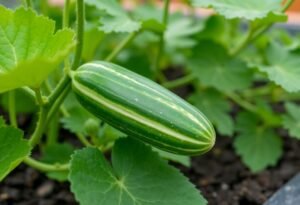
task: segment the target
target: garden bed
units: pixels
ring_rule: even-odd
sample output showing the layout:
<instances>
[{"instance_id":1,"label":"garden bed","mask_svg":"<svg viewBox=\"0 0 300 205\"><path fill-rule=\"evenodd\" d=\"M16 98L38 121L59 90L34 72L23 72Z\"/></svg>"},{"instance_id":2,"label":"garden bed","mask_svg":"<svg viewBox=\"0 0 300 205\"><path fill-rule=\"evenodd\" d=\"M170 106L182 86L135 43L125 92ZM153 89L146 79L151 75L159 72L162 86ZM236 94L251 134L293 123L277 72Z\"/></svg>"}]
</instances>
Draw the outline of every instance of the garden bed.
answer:
<instances>
[{"instance_id":1,"label":"garden bed","mask_svg":"<svg viewBox=\"0 0 300 205\"><path fill-rule=\"evenodd\" d=\"M176 164L190 180L200 189L210 205L260 205L263 203L285 183L300 171L300 141L286 137L284 139L284 145L285 153L277 166L264 171L258 174L252 174L241 162L234 152L231 145L231 139L226 137L218 137L216 146L211 152L204 156L192 158L192 168L187 168ZM69 183L62 183L54 182L39 172L25 166L21 166L12 173L4 182L0 184L0 205L11 205L15 204L22 205L55 205L59 204L72 205L76 204L73 194L69 190Z\"/></svg>"}]
</instances>

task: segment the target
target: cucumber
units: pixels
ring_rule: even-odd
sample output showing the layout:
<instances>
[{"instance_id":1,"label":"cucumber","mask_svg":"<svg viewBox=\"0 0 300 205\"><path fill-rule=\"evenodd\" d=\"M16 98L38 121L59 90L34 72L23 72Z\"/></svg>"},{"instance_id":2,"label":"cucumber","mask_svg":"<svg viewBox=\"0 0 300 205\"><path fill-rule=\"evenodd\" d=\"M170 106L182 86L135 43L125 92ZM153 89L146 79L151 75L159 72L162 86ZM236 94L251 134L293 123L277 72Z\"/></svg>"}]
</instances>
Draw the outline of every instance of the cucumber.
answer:
<instances>
[{"instance_id":1,"label":"cucumber","mask_svg":"<svg viewBox=\"0 0 300 205\"><path fill-rule=\"evenodd\" d=\"M72 87L79 101L83 107L100 119L130 136L137 139L152 145L163 150L177 154L186 155L197 155L202 154L210 150L215 142L215 132L213 127L207 118L197 109L179 97L156 83L144 77L117 65L111 63L100 61L96 61L82 65L77 71L72 72Z\"/></svg>"}]
</instances>

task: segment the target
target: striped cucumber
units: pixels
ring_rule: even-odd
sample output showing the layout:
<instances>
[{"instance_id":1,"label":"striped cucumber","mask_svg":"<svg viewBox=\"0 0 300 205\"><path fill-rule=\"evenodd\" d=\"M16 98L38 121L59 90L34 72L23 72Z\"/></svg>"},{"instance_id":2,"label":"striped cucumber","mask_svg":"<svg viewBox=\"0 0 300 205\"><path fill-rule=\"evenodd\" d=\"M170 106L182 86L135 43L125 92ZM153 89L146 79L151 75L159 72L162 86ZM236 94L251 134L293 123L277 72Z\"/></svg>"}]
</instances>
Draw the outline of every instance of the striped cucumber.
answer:
<instances>
[{"instance_id":1,"label":"striped cucumber","mask_svg":"<svg viewBox=\"0 0 300 205\"><path fill-rule=\"evenodd\" d=\"M211 149L215 141L215 132L212 125L202 113L194 107L182 99L171 92L152 81L115 64L99 61L82 65L78 70L72 73L72 84L73 90L82 106L99 118L130 136L143 141L166 151L178 154L187 155L195 155L202 154Z\"/></svg>"}]
</instances>

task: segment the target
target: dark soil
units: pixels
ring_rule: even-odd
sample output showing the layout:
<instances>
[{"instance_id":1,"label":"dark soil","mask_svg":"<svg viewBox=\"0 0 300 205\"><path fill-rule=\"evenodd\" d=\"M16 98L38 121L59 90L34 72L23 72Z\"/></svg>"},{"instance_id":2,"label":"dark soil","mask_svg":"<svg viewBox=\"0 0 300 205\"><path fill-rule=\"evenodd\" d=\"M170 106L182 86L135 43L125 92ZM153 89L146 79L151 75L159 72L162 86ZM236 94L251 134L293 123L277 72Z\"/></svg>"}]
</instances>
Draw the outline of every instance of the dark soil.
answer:
<instances>
[{"instance_id":1,"label":"dark soil","mask_svg":"<svg viewBox=\"0 0 300 205\"><path fill-rule=\"evenodd\" d=\"M189 177L194 184L200 189L205 197L209 201L209 205L260 205L268 199L273 193L298 172L300 171L300 141L289 138L285 138L285 153L277 166L257 174L251 174L249 170L243 165L232 149L231 138L219 137L215 148L209 153L203 156L193 158L191 168L185 168L178 165L182 170L185 175ZM69 190L69 183L60 183L49 180L42 174L32 169L22 165L10 174L0 185L0 205L72 205L77 204Z\"/></svg>"}]
</instances>

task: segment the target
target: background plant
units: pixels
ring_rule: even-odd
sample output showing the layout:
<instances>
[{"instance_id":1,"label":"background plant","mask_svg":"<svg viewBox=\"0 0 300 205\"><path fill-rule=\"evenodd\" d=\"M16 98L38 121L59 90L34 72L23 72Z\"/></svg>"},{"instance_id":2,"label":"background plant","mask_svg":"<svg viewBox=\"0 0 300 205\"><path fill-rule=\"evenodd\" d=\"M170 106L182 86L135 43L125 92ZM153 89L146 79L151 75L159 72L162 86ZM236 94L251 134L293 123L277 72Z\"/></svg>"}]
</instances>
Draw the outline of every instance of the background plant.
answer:
<instances>
[{"instance_id":1,"label":"background plant","mask_svg":"<svg viewBox=\"0 0 300 205\"><path fill-rule=\"evenodd\" d=\"M62 181L69 179L76 197L83 205L101 201L104 193L106 200L101 204L154 204L153 200L160 198L162 193L166 195L164 200L158 204L206 204L204 200L190 183L177 171L158 156L157 151L164 158L176 161L188 166L190 158L175 155L157 150L153 151L148 147L135 141L124 138L124 134L95 118L78 104L70 90L70 79L67 74L71 70L75 70L80 64L96 59L101 59L114 62L156 81L170 89L192 84L193 90L187 99L204 112L216 127L219 135L232 137L234 148L246 165L254 172L260 171L277 163L283 151L282 142L283 138L278 134L277 129L287 129L291 137L300 138L299 132L300 108L296 103L300 97L300 75L298 55L299 40L281 28L270 29L273 24L287 21L287 16L283 13L293 1L270 0L262 2L258 0L244 1L233 0L229 1L193 0L187 3L191 9L191 14L169 13L170 0L165 0L162 10L150 1L145 4L139 4L131 11L124 10L118 1L79 0L75 1L66 0L63 11L46 4L45 1L34 1L26 0L23 7L12 11L0 6L1 45L0 50L0 69L10 72L0 72L0 91L5 93L1 94L1 104L9 115L10 127L1 118L0 127L0 180L22 162L46 173L48 177ZM34 130L25 129L25 134L18 129L17 115L25 114L30 116L34 112L39 112L38 119L33 117ZM60 133L60 128L69 129L86 148L74 152L75 148ZM200 20L192 11L199 7L211 7L217 13ZM179 69L183 76L173 81L168 81L165 70L175 67ZM108 163L102 153L112 150L112 168ZM41 151L41 158L37 160L30 157L30 152ZM169 187L182 187L177 190L170 190ZM29 135L29 140L24 139L24 135Z\"/></svg>"}]
</instances>

